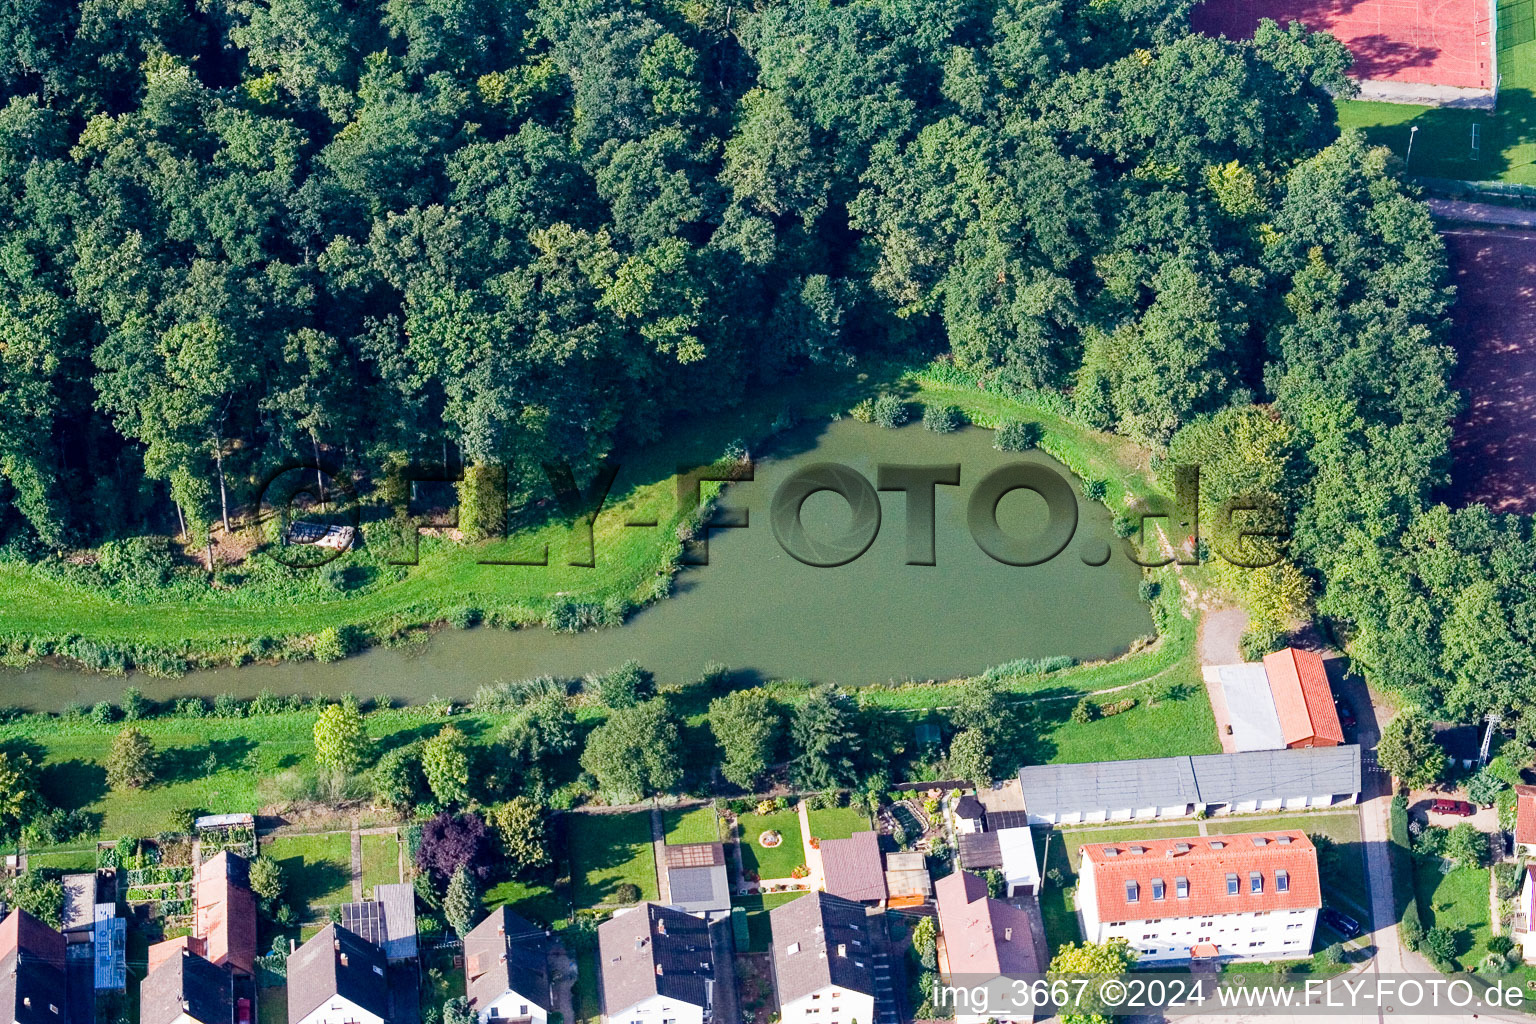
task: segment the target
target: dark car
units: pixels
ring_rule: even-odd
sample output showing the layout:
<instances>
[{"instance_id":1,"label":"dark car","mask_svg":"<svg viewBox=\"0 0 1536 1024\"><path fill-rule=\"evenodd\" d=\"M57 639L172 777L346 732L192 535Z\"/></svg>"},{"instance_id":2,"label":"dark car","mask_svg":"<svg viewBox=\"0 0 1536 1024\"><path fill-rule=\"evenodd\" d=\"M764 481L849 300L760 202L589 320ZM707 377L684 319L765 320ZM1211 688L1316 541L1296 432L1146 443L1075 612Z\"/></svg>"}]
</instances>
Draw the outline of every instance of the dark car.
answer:
<instances>
[{"instance_id":1,"label":"dark car","mask_svg":"<svg viewBox=\"0 0 1536 1024\"><path fill-rule=\"evenodd\" d=\"M1320 918L1324 924L1340 934L1343 938L1348 939L1355 937L1360 933L1361 927L1357 921L1345 914L1333 908L1325 908L1321 911Z\"/></svg>"},{"instance_id":2,"label":"dark car","mask_svg":"<svg viewBox=\"0 0 1536 1024\"><path fill-rule=\"evenodd\" d=\"M1356 727L1357 721L1355 716L1350 706L1347 702L1340 700L1336 700L1336 708L1339 719L1342 726L1347 729L1352 729Z\"/></svg>"},{"instance_id":3,"label":"dark car","mask_svg":"<svg viewBox=\"0 0 1536 1024\"><path fill-rule=\"evenodd\" d=\"M1469 817L1475 814L1475 808L1469 803L1465 801L1446 799L1436 799L1431 803L1430 810L1433 813L1462 817Z\"/></svg>"}]
</instances>

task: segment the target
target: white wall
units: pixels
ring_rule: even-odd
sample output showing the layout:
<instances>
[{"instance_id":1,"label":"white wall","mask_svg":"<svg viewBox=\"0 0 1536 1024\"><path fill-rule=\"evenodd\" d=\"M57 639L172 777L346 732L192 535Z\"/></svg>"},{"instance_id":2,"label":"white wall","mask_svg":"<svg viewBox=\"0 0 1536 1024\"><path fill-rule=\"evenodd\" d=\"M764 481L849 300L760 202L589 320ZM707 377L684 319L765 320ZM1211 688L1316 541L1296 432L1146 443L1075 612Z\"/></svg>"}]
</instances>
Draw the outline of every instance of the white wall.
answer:
<instances>
[{"instance_id":1,"label":"white wall","mask_svg":"<svg viewBox=\"0 0 1536 1024\"><path fill-rule=\"evenodd\" d=\"M807 994L796 1000L781 1007L781 1021L785 1024L866 1024L872 1024L874 1017L874 996L847 990L837 986L828 985L817 992Z\"/></svg>"},{"instance_id":2,"label":"white wall","mask_svg":"<svg viewBox=\"0 0 1536 1024\"><path fill-rule=\"evenodd\" d=\"M526 1018L535 1024L544 1024L547 1020L547 1012L534 1000L515 992L506 992L487 1006L478 1009L481 1022L492 1020L492 1008L496 1011L495 1018L500 1020ZM525 1006L528 1012L522 1011Z\"/></svg>"},{"instance_id":3,"label":"white wall","mask_svg":"<svg viewBox=\"0 0 1536 1024\"><path fill-rule=\"evenodd\" d=\"M1116 937L1123 938L1140 954L1138 962L1180 962L1188 960L1190 947L1198 943L1215 943L1222 959L1252 959L1269 960L1305 958L1310 955L1318 910L1254 912L1196 917L1165 918L1155 921L1102 922L1097 919L1097 913L1085 905L1083 912L1085 934L1090 941L1103 942ZM1093 903L1091 892L1080 885L1084 905Z\"/></svg>"},{"instance_id":4,"label":"white wall","mask_svg":"<svg viewBox=\"0 0 1536 1024\"><path fill-rule=\"evenodd\" d=\"M384 1024L384 1019L367 1011L345 998L337 996L327 1000L296 1024L347 1024L352 1021L361 1024Z\"/></svg>"},{"instance_id":5,"label":"white wall","mask_svg":"<svg viewBox=\"0 0 1536 1024\"><path fill-rule=\"evenodd\" d=\"M607 1015L604 1019L607 1024L659 1024L663 1020L675 1020L679 1024L703 1024L704 1019L703 1008L692 1004L655 995L617 1013Z\"/></svg>"}]
</instances>

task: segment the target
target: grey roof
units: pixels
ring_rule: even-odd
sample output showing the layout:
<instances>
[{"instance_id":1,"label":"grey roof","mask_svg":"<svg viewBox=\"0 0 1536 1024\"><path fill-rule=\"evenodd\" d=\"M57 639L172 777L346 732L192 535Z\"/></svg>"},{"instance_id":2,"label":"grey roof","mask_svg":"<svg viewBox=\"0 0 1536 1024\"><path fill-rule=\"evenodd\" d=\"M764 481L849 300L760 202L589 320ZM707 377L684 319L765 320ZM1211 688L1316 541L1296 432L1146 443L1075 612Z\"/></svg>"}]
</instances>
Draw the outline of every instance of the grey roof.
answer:
<instances>
[{"instance_id":1,"label":"grey roof","mask_svg":"<svg viewBox=\"0 0 1536 1024\"><path fill-rule=\"evenodd\" d=\"M64 891L64 900L61 930L68 931L91 929L94 925L97 894L96 873L66 874L61 880Z\"/></svg>"},{"instance_id":2,"label":"grey roof","mask_svg":"<svg viewBox=\"0 0 1536 1024\"><path fill-rule=\"evenodd\" d=\"M390 1002L387 978L387 962L382 950L342 926L329 924L290 956L287 961L288 1017L290 1024L296 1024L324 1002L337 994L377 1016L389 1018Z\"/></svg>"},{"instance_id":3,"label":"grey roof","mask_svg":"<svg viewBox=\"0 0 1536 1024\"><path fill-rule=\"evenodd\" d=\"M1360 749L1358 745L1239 752L1232 754L1197 755L1190 758L1199 788L1201 803L1211 804L1312 795L1357 794L1361 789Z\"/></svg>"},{"instance_id":4,"label":"grey roof","mask_svg":"<svg viewBox=\"0 0 1536 1024\"><path fill-rule=\"evenodd\" d=\"M669 904L691 913L730 910L730 891L722 844L718 842L690 844L673 844L665 846L665 866L668 882Z\"/></svg>"},{"instance_id":5,"label":"grey roof","mask_svg":"<svg viewBox=\"0 0 1536 1024\"><path fill-rule=\"evenodd\" d=\"M184 1012L202 1024L230 1024L233 1018L233 977L230 972L187 950L183 950L181 955L169 957L155 968L142 982L140 990L140 1024L173 1024Z\"/></svg>"},{"instance_id":6,"label":"grey roof","mask_svg":"<svg viewBox=\"0 0 1536 1024\"><path fill-rule=\"evenodd\" d=\"M598 960L603 1013L611 1016L656 994L701 1007L712 1006L715 969L708 924L701 918L654 903L643 903L604 922L598 929Z\"/></svg>"},{"instance_id":7,"label":"grey roof","mask_svg":"<svg viewBox=\"0 0 1536 1024\"><path fill-rule=\"evenodd\" d=\"M1231 726L1233 743L1237 750L1269 750L1286 748L1286 744L1268 674L1263 663L1231 664L1206 670L1217 675L1225 701Z\"/></svg>"},{"instance_id":8,"label":"grey roof","mask_svg":"<svg viewBox=\"0 0 1536 1024\"><path fill-rule=\"evenodd\" d=\"M995 831L982 833L962 834L958 837L958 850L961 866L967 870L975 871L1002 867L1002 858L999 837Z\"/></svg>"},{"instance_id":9,"label":"grey roof","mask_svg":"<svg viewBox=\"0 0 1536 1024\"><path fill-rule=\"evenodd\" d=\"M383 950L387 959L392 960L415 958L418 954L414 888L407 884L382 884L374 887L375 900L345 904L340 907L341 925L366 941L378 946Z\"/></svg>"},{"instance_id":10,"label":"grey roof","mask_svg":"<svg viewBox=\"0 0 1536 1024\"><path fill-rule=\"evenodd\" d=\"M1010 828L1027 827L1029 823L1027 812L1020 810L988 810L986 814L986 826L988 831L995 832Z\"/></svg>"},{"instance_id":11,"label":"grey roof","mask_svg":"<svg viewBox=\"0 0 1536 1024\"><path fill-rule=\"evenodd\" d=\"M1445 750L1448 755L1458 760L1476 760L1481 754L1482 729L1476 725L1449 723L1433 723L1434 738Z\"/></svg>"},{"instance_id":12,"label":"grey roof","mask_svg":"<svg viewBox=\"0 0 1536 1024\"><path fill-rule=\"evenodd\" d=\"M1020 769L1020 781L1030 815L1046 816L1117 809L1227 803L1244 800L1284 798L1305 795L1360 793L1360 748L1356 745L1334 746L1059 765L1026 766Z\"/></svg>"},{"instance_id":13,"label":"grey roof","mask_svg":"<svg viewBox=\"0 0 1536 1024\"><path fill-rule=\"evenodd\" d=\"M826 893L814 892L770 911L773 975L780 1006L831 985L870 995L875 994L874 947L869 920L864 905Z\"/></svg>"},{"instance_id":14,"label":"grey roof","mask_svg":"<svg viewBox=\"0 0 1536 1024\"><path fill-rule=\"evenodd\" d=\"M513 992L548 1012L551 1006L546 939L545 933L503 906L493 911L464 938L464 957L468 996L472 1007L484 1008L506 993Z\"/></svg>"}]
</instances>

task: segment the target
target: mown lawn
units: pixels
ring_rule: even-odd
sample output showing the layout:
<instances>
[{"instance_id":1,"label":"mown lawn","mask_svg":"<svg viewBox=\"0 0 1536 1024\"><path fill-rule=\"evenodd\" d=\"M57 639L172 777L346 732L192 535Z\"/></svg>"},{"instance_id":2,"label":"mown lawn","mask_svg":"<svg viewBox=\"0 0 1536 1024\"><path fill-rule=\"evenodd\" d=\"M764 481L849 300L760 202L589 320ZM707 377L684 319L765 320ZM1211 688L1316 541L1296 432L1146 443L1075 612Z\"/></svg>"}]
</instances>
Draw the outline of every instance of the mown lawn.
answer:
<instances>
[{"instance_id":1,"label":"mown lawn","mask_svg":"<svg viewBox=\"0 0 1536 1024\"><path fill-rule=\"evenodd\" d=\"M365 834L360 837L362 862L362 881L365 894L371 891L373 887L382 884L392 884L400 882L400 843L394 834Z\"/></svg>"},{"instance_id":2,"label":"mown lawn","mask_svg":"<svg viewBox=\"0 0 1536 1024\"><path fill-rule=\"evenodd\" d=\"M568 918L571 906L548 885L507 879L491 887L485 894L484 905L488 911L504 905L510 906L514 912L533 923L549 927Z\"/></svg>"},{"instance_id":3,"label":"mown lawn","mask_svg":"<svg viewBox=\"0 0 1536 1024\"><path fill-rule=\"evenodd\" d=\"M714 807L706 805L688 809L668 809L663 812L664 833L667 844L681 844L715 842L720 840Z\"/></svg>"},{"instance_id":4,"label":"mown lawn","mask_svg":"<svg viewBox=\"0 0 1536 1024\"><path fill-rule=\"evenodd\" d=\"M743 867L749 877L755 874L758 879L789 879L792 870L805 862L805 854L798 814L793 809L760 816L750 812L739 816L741 832L740 843ZM759 842L759 836L768 831L778 831L782 837L780 844L772 848L765 848Z\"/></svg>"},{"instance_id":5,"label":"mown lawn","mask_svg":"<svg viewBox=\"0 0 1536 1024\"><path fill-rule=\"evenodd\" d=\"M820 840L849 838L854 832L871 830L871 824L867 812L861 807L845 807L841 808L826 808L809 810L808 815L812 835Z\"/></svg>"},{"instance_id":6,"label":"mown lawn","mask_svg":"<svg viewBox=\"0 0 1536 1024\"><path fill-rule=\"evenodd\" d=\"M350 834L345 833L273 836L262 840L261 853L277 862L282 869L286 888L293 903L300 906L324 907L352 901Z\"/></svg>"},{"instance_id":7,"label":"mown lawn","mask_svg":"<svg viewBox=\"0 0 1536 1024\"><path fill-rule=\"evenodd\" d=\"M1473 969L1487 954L1487 942L1492 937L1489 898L1489 869L1460 867L1445 873L1440 872L1439 860L1414 856L1414 881L1424 929L1436 927L1450 931L1456 940L1456 958L1465 969Z\"/></svg>"},{"instance_id":8,"label":"mown lawn","mask_svg":"<svg viewBox=\"0 0 1536 1024\"><path fill-rule=\"evenodd\" d=\"M595 950L585 949L577 954L576 959L578 971L573 991L574 1013L578 1024L598 1024L601 1014L597 985L597 960Z\"/></svg>"},{"instance_id":9,"label":"mown lawn","mask_svg":"<svg viewBox=\"0 0 1536 1024\"><path fill-rule=\"evenodd\" d=\"M633 883L641 891L641 899L654 900L658 896L655 859L652 843L649 813L623 814L573 814L566 816L567 842L572 864L573 899L577 907L590 907L617 902L616 888L625 883Z\"/></svg>"},{"instance_id":10,"label":"mown lawn","mask_svg":"<svg viewBox=\"0 0 1536 1024\"><path fill-rule=\"evenodd\" d=\"M737 952L763 953L769 950L771 942L771 929L770 912L777 907L807 895L803 893L770 893L757 895L745 895L733 897L732 904L743 908L746 913L749 932L749 948Z\"/></svg>"},{"instance_id":11,"label":"mown lawn","mask_svg":"<svg viewBox=\"0 0 1536 1024\"><path fill-rule=\"evenodd\" d=\"M1039 901L1048 946L1052 955L1065 943L1081 941L1081 933L1071 897L1067 893L1076 883L1075 867L1069 856L1069 846L1061 840L1061 834L1044 829L1035 829L1035 840L1037 848L1045 845L1044 861L1047 875L1044 879ZM1048 875L1053 869L1060 874L1059 882L1052 880Z\"/></svg>"}]
</instances>

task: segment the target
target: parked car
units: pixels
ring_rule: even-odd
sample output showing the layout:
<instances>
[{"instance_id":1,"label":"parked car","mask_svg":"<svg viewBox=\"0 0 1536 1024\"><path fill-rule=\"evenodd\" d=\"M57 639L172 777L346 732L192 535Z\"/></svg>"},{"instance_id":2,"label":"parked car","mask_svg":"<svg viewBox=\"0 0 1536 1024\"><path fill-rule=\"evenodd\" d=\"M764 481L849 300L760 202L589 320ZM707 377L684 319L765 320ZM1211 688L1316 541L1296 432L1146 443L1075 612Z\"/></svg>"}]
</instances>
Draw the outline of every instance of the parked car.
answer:
<instances>
[{"instance_id":1,"label":"parked car","mask_svg":"<svg viewBox=\"0 0 1536 1024\"><path fill-rule=\"evenodd\" d=\"M1348 703L1340 699L1336 699L1336 708L1341 725L1347 729L1352 729L1356 727L1357 721L1352 709Z\"/></svg>"},{"instance_id":2,"label":"parked car","mask_svg":"<svg viewBox=\"0 0 1536 1024\"><path fill-rule=\"evenodd\" d=\"M1433 813L1462 817L1469 817L1475 814L1475 808L1468 802L1459 800L1443 799L1436 799L1431 803L1430 810Z\"/></svg>"},{"instance_id":3,"label":"parked car","mask_svg":"<svg viewBox=\"0 0 1536 1024\"><path fill-rule=\"evenodd\" d=\"M1333 908L1324 908L1319 916L1322 922L1345 938L1350 939L1360 934L1361 928L1359 923L1347 915Z\"/></svg>"}]
</instances>

